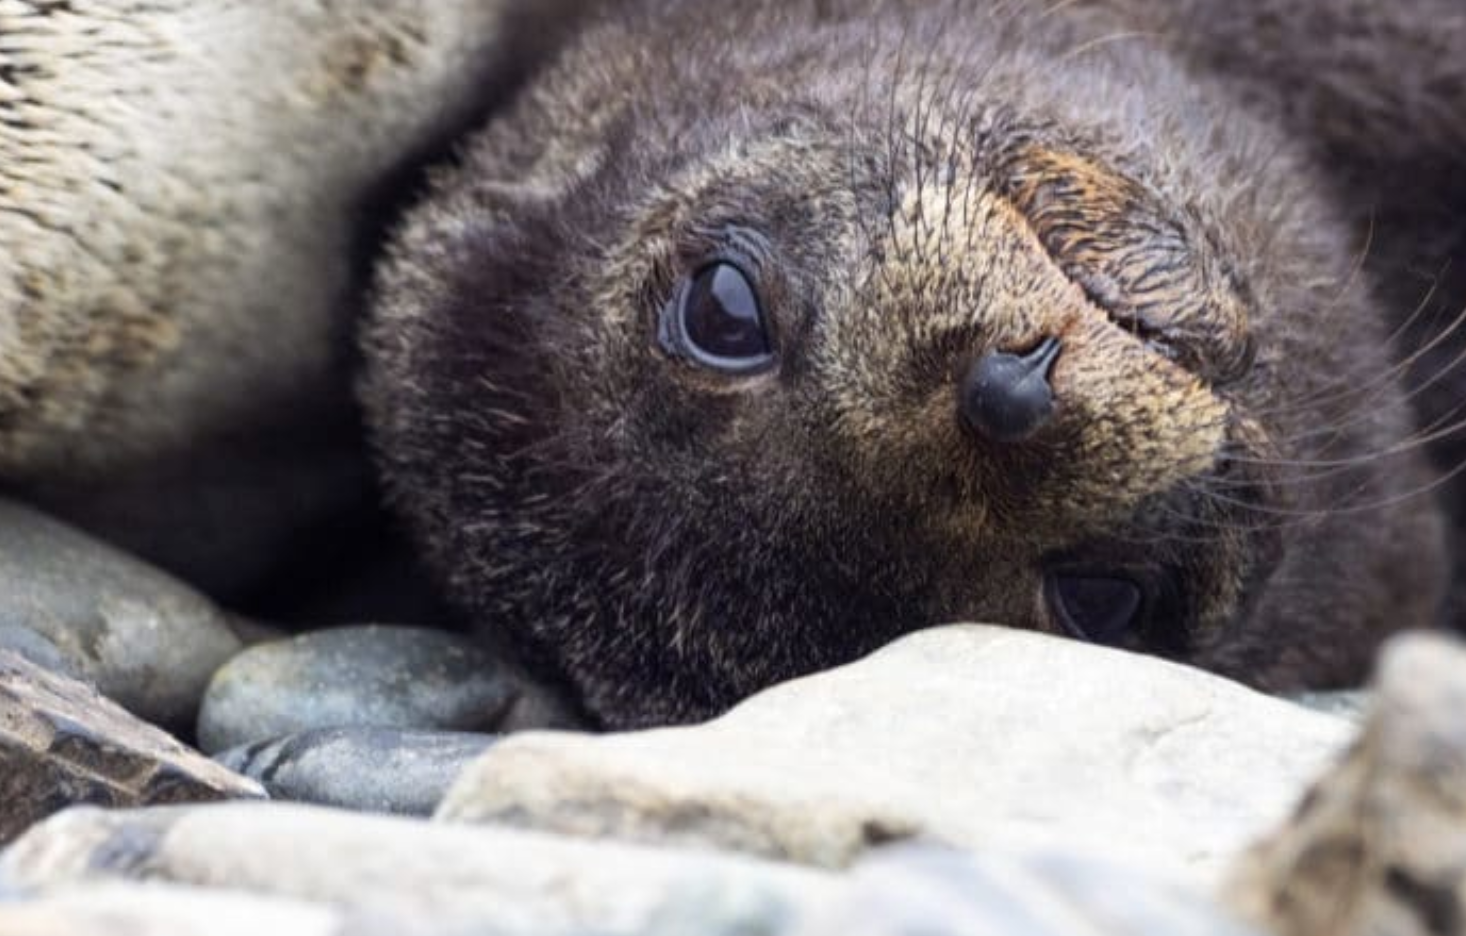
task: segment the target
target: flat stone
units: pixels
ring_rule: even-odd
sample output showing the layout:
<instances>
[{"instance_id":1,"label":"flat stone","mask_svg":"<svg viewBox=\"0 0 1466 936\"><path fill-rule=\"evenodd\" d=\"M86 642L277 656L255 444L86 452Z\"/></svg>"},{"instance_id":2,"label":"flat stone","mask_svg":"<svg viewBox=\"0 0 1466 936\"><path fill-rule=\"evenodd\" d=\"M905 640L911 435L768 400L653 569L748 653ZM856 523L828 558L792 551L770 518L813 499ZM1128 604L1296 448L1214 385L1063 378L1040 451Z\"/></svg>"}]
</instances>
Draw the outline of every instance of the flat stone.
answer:
<instances>
[{"instance_id":1,"label":"flat stone","mask_svg":"<svg viewBox=\"0 0 1466 936\"><path fill-rule=\"evenodd\" d=\"M796 936L983 936L990 934L1018 934L1029 936L1259 936L1210 901L1107 864L1054 855L1022 857L966 854L938 848L904 846L882 850L858 864L847 879L842 895L797 930Z\"/></svg>"},{"instance_id":2,"label":"flat stone","mask_svg":"<svg viewBox=\"0 0 1466 936\"><path fill-rule=\"evenodd\" d=\"M282 936L348 936L341 911L322 905L261 897L225 891L212 891L157 884L109 884L92 887L61 889L41 900L0 905L0 932L8 936L260 936L267 933Z\"/></svg>"},{"instance_id":3,"label":"flat stone","mask_svg":"<svg viewBox=\"0 0 1466 936\"><path fill-rule=\"evenodd\" d=\"M432 813L460 771L499 739L495 735L374 728L324 729L236 748L215 757L222 765L262 783L272 799L317 804L363 811L425 816Z\"/></svg>"},{"instance_id":4,"label":"flat stone","mask_svg":"<svg viewBox=\"0 0 1466 936\"><path fill-rule=\"evenodd\" d=\"M1466 932L1466 646L1442 634L1416 634L1394 639L1381 654L1373 702L1362 733L1345 758L1308 792L1288 822L1254 848L1238 866L1228 888L1229 898L1246 916L1279 936L1457 936Z\"/></svg>"},{"instance_id":5,"label":"flat stone","mask_svg":"<svg viewBox=\"0 0 1466 936\"><path fill-rule=\"evenodd\" d=\"M1351 725L1185 666L1004 627L958 626L916 633L855 664L770 689L706 725L598 737L563 733L526 733L507 738L464 772L436 814L442 821L500 823L581 835L726 848L826 867L845 866L874 844L916 836L974 849L1053 850L1148 868L1163 877L1211 886L1240 848L1283 817L1297 792L1346 743Z\"/></svg>"},{"instance_id":6,"label":"flat stone","mask_svg":"<svg viewBox=\"0 0 1466 936\"><path fill-rule=\"evenodd\" d=\"M252 781L242 778L187 748L157 728L140 721L87 686L45 670L10 651L0 650L0 805L0 843L10 840L34 823L70 805L84 803L118 807L263 796L263 791Z\"/></svg>"},{"instance_id":7,"label":"flat stone","mask_svg":"<svg viewBox=\"0 0 1466 936\"><path fill-rule=\"evenodd\" d=\"M205 695L197 730L200 746L209 753L324 728L349 727L394 727L426 730L492 732L517 700L517 689L506 668L488 651L461 636L431 629L368 625L311 632L292 639L258 645L238 655L216 673Z\"/></svg>"},{"instance_id":8,"label":"flat stone","mask_svg":"<svg viewBox=\"0 0 1466 936\"><path fill-rule=\"evenodd\" d=\"M0 607L0 642L32 659L85 680L140 718L174 728L190 726L211 674L241 648L220 611L210 601L164 573L74 529L11 501L0 500Z\"/></svg>"},{"instance_id":9,"label":"flat stone","mask_svg":"<svg viewBox=\"0 0 1466 936\"><path fill-rule=\"evenodd\" d=\"M36 828L0 856L0 879L21 887L44 903L50 893L84 893L83 888L143 879L202 889L230 889L259 897L340 907L357 921L396 921L397 929L374 925L342 930L342 934L523 934L527 936L686 936L744 936L783 933L839 894L840 881L827 873L732 855L586 841L512 829L475 828L286 804L264 803L109 812L85 808L68 811Z\"/></svg>"}]
</instances>

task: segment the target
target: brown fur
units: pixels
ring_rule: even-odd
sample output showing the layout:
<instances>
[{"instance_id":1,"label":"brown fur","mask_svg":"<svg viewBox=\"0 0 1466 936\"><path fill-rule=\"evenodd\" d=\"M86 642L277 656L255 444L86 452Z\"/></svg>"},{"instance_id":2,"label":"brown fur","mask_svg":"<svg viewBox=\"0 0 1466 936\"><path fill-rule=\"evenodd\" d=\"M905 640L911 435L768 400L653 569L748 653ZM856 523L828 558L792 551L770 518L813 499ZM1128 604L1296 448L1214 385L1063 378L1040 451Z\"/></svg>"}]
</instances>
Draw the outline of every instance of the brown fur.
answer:
<instances>
[{"instance_id":1,"label":"brown fur","mask_svg":"<svg viewBox=\"0 0 1466 936\"><path fill-rule=\"evenodd\" d=\"M717 4L643 0L615 5L467 146L400 231L381 268L365 394L392 491L458 603L574 688L591 716L618 727L703 717L772 682L852 659L907 629L963 618L1058 630L1042 599L1042 572L1058 563L1165 567L1178 585L1171 613L1128 641L1276 689L1355 680L1383 633L1436 620L1446 579L1445 524L1427 488L1435 481L1388 344L1394 309L1358 270L1373 204L1407 205L1421 193L1393 183L1358 189L1373 158L1424 167L1413 183L1426 190L1450 176L1426 173L1460 141L1435 121L1466 120L1462 65L1408 58L1435 42L1421 32L1462 25L1449 0L1427 0L1320 19L1268 4L1231 6L1139 0L1046 4L993 0ZM733 242L751 257L780 358L772 373L730 379L663 353L657 319L682 280ZM1028 346L1058 335L1055 418L1026 443L996 446L965 433L956 415L956 384L982 353ZM1398 239L1375 262L1401 305L1400 257L1420 259Z\"/></svg>"}]
</instances>

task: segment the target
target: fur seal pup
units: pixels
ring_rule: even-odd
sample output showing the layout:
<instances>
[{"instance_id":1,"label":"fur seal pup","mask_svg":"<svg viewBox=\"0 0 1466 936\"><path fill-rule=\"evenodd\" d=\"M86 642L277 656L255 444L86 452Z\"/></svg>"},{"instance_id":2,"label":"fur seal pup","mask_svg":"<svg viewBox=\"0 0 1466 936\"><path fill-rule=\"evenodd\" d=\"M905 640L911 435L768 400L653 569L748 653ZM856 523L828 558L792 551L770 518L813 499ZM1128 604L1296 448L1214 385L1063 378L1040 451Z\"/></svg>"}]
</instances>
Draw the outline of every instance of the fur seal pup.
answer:
<instances>
[{"instance_id":1,"label":"fur seal pup","mask_svg":"<svg viewBox=\"0 0 1466 936\"><path fill-rule=\"evenodd\" d=\"M851 660L908 629L962 619L1003 622L1186 660L1273 690L1354 681L1384 633L1437 620L1448 576L1447 522L1431 491L1444 480L1425 443L1407 378L1423 356L1397 357L1388 268L1360 273L1361 257L1413 257L1409 243L1366 251L1363 219L1388 213L1405 230L1413 197L1460 195L1442 157L1459 159L1466 71L1449 51L1466 33L1457 9L1443 0L1389 5L1162 2L816 0L712 4L683 0L631 0L597 18L445 167L384 252L367 336L364 393L390 492L456 603L571 688L600 725L627 727L702 718L773 682ZM1377 161L1415 172L1371 176Z\"/></svg>"}]
</instances>

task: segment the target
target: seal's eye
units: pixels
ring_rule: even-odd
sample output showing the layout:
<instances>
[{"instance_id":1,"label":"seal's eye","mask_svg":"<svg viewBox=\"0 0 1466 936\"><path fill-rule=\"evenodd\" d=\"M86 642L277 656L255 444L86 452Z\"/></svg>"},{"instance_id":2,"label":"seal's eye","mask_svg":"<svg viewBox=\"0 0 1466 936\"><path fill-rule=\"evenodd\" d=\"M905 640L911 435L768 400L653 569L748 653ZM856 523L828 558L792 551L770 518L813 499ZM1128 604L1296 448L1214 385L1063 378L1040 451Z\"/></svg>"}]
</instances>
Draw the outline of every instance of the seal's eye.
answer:
<instances>
[{"instance_id":1,"label":"seal's eye","mask_svg":"<svg viewBox=\"0 0 1466 936\"><path fill-rule=\"evenodd\" d=\"M1116 646L1125 644L1130 634L1138 627L1145 612L1146 594L1141 585L1131 578L1122 574L1055 572L1047 577L1045 594L1052 613L1072 636L1103 645Z\"/></svg>"},{"instance_id":2,"label":"seal's eye","mask_svg":"<svg viewBox=\"0 0 1466 936\"><path fill-rule=\"evenodd\" d=\"M773 352L757 294L748 277L736 266L727 262L717 262L705 267L695 275L668 309L662 322L661 339L668 350L710 368L731 373L746 373L762 369L773 361Z\"/></svg>"}]
</instances>

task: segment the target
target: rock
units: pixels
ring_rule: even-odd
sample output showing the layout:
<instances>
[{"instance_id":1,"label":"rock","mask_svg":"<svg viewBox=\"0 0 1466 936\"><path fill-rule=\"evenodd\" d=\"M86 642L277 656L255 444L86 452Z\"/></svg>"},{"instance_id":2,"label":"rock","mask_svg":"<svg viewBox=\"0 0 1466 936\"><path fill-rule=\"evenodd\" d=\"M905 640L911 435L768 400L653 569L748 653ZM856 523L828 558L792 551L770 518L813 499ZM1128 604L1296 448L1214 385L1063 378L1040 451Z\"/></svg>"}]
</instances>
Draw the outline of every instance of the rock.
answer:
<instances>
[{"instance_id":1,"label":"rock","mask_svg":"<svg viewBox=\"0 0 1466 936\"><path fill-rule=\"evenodd\" d=\"M0 649L0 805L0 842L8 841L39 820L73 803L87 803L112 806L128 806L262 796L261 788L188 749L158 729L141 722L88 687L42 669L16 654Z\"/></svg>"},{"instance_id":2,"label":"rock","mask_svg":"<svg viewBox=\"0 0 1466 936\"><path fill-rule=\"evenodd\" d=\"M570 839L511 829L480 829L274 803L119 812L74 809L39 826L0 856L0 877L40 896L114 882L144 879L201 888L226 888L262 897L336 906L365 921L386 919L416 923L418 928L343 930L342 936L405 933L571 936L637 934L652 936L744 936L782 933L839 894L839 880L826 873L735 856Z\"/></svg>"},{"instance_id":3,"label":"rock","mask_svg":"<svg viewBox=\"0 0 1466 936\"><path fill-rule=\"evenodd\" d=\"M46 665L59 664L62 672L82 677L138 717L169 727L190 726L210 675L241 647L214 604L169 576L121 552L23 506L0 499L0 608L0 628L10 633L3 643ZM26 631L41 638L26 647Z\"/></svg>"},{"instance_id":4,"label":"rock","mask_svg":"<svg viewBox=\"0 0 1466 936\"><path fill-rule=\"evenodd\" d=\"M289 640L258 645L238 655L216 673L205 695L197 730L200 746L209 753L322 728L349 727L395 727L427 730L492 732L516 700L516 685L494 655L462 637L437 630L400 627L360 626L311 632Z\"/></svg>"},{"instance_id":5,"label":"rock","mask_svg":"<svg viewBox=\"0 0 1466 936\"><path fill-rule=\"evenodd\" d=\"M157 884L125 885L112 884L86 888L62 889L42 900L8 905L0 902L0 932L8 936L259 936L264 933L285 936L346 936L354 932L343 925L344 913L333 908L296 901L264 898L224 891L208 891Z\"/></svg>"},{"instance_id":6,"label":"rock","mask_svg":"<svg viewBox=\"0 0 1466 936\"><path fill-rule=\"evenodd\" d=\"M95 923L104 917L129 926L128 936L190 936L214 914L234 932L353 936L590 936L990 936L995 933L1051 936L1255 936L1210 903L1112 865L1052 854L989 853L974 857L928 846L879 850L844 875L709 851L600 842L497 827L477 829L279 804L230 805L109 813L83 808L49 820L0 856L0 881L25 886L31 902L0 907L0 931L9 936L113 936Z\"/></svg>"},{"instance_id":7,"label":"rock","mask_svg":"<svg viewBox=\"0 0 1466 936\"><path fill-rule=\"evenodd\" d=\"M215 758L226 767L260 782L273 799L317 804L364 811L429 816L463 767L495 743L498 736L476 734L373 728L319 730L233 749Z\"/></svg>"},{"instance_id":8,"label":"rock","mask_svg":"<svg viewBox=\"0 0 1466 936\"><path fill-rule=\"evenodd\" d=\"M1466 647L1444 636L1419 634L1398 638L1387 645L1380 659L1373 702L1362 733L1343 760L1307 794L1287 824L1251 851L1238 867L1228 889L1230 900L1248 917L1278 936L1457 936L1466 932Z\"/></svg>"},{"instance_id":9,"label":"rock","mask_svg":"<svg viewBox=\"0 0 1466 936\"><path fill-rule=\"evenodd\" d=\"M77 662L69 658L49 639L28 627L12 624L0 624L0 649L11 651L44 669L83 682L87 681Z\"/></svg>"},{"instance_id":10,"label":"rock","mask_svg":"<svg viewBox=\"0 0 1466 936\"><path fill-rule=\"evenodd\" d=\"M793 936L987 936L992 933L1028 936L1258 936L1209 902L1106 864L1057 856L980 856L927 847L897 847L880 851L857 865L838 899L797 931Z\"/></svg>"},{"instance_id":11,"label":"rock","mask_svg":"<svg viewBox=\"0 0 1466 936\"><path fill-rule=\"evenodd\" d=\"M608 736L532 733L507 738L464 772L437 812L443 821L500 823L584 835L728 848L828 867L844 866L872 845L912 835L979 849L1057 849L1151 868L1162 876L1210 885L1243 845L1284 815L1294 795L1347 741L1349 723L1262 695L1210 674L1160 660L1004 628L955 627L916 633L855 664L770 689L706 725Z\"/></svg>"},{"instance_id":12,"label":"rock","mask_svg":"<svg viewBox=\"0 0 1466 936\"><path fill-rule=\"evenodd\" d=\"M1361 722L1365 716L1370 703L1370 693L1362 690L1315 692L1303 693L1291 696L1290 700L1313 710L1345 718L1356 723Z\"/></svg>"}]
</instances>

